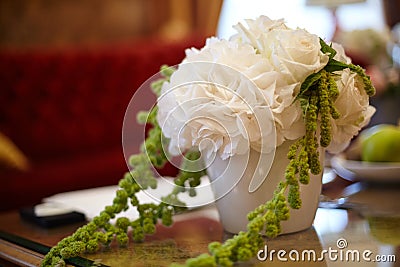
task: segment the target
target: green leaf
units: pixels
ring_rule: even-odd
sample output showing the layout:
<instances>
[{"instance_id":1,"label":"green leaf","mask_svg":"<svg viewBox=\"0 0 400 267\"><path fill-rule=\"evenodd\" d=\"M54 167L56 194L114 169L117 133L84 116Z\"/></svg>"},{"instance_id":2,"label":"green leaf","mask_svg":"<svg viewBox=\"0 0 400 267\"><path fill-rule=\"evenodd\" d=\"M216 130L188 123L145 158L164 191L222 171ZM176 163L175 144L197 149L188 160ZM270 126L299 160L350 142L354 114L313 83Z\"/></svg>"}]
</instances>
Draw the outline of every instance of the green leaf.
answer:
<instances>
[{"instance_id":1,"label":"green leaf","mask_svg":"<svg viewBox=\"0 0 400 267\"><path fill-rule=\"evenodd\" d=\"M295 101L301 96L312 86L318 82L318 81L321 77L321 72L317 72L317 73L310 74L304 81L301 85L300 91L298 95L296 97L294 101Z\"/></svg>"},{"instance_id":2,"label":"green leaf","mask_svg":"<svg viewBox=\"0 0 400 267\"><path fill-rule=\"evenodd\" d=\"M320 38L321 51L325 54L328 54L329 55L329 59L333 59L333 58L336 54L337 53L336 50L333 49L332 46L331 46L324 42L322 38Z\"/></svg>"},{"instance_id":3,"label":"green leaf","mask_svg":"<svg viewBox=\"0 0 400 267\"><path fill-rule=\"evenodd\" d=\"M342 70L351 67L348 64L338 61L334 59L330 59L328 63L324 68L327 72L331 72L331 73L335 71L340 71Z\"/></svg>"}]
</instances>

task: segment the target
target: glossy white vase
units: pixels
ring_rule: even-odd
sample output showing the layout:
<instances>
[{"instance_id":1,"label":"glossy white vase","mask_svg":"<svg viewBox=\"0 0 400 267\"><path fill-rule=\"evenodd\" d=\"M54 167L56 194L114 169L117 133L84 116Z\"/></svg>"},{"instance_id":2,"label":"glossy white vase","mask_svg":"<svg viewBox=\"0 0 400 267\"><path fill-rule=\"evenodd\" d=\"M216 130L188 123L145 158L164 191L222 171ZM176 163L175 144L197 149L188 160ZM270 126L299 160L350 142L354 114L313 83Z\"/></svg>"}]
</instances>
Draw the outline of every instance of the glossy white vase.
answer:
<instances>
[{"instance_id":1,"label":"glossy white vase","mask_svg":"<svg viewBox=\"0 0 400 267\"><path fill-rule=\"evenodd\" d=\"M226 231L232 233L237 233L241 231L245 231L248 222L247 218L247 214L254 209L272 198L275 189L280 181L284 179L285 169L289 162L287 155L290 145L294 142L285 142L275 150L275 155L266 156L265 159L273 162L262 162L257 168L257 163L261 153L254 150L250 151L249 155L236 155L226 160L222 160L218 155L212 162L208 162L208 166L207 170L216 201L221 223ZM292 233L307 229L312 225L318 205L319 197L322 185L322 172L318 175L311 175L309 185L300 185L300 195L302 202L301 208L297 210L290 209L290 219L281 223L282 229L281 234ZM259 174L260 166L271 166L268 172L263 174L265 178L257 190L250 192L249 187L250 181ZM320 151L320 157L322 166L323 162L324 153Z\"/></svg>"}]
</instances>

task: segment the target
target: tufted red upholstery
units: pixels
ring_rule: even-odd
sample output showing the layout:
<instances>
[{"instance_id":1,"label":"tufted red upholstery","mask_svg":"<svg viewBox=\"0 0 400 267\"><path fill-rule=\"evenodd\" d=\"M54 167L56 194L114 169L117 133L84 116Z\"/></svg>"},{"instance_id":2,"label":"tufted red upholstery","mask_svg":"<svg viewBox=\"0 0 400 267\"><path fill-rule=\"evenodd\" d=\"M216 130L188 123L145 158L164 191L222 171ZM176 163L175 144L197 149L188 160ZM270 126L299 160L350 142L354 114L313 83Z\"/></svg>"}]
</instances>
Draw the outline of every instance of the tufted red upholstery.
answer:
<instances>
[{"instance_id":1,"label":"tufted red upholstery","mask_svg":"<svg viewBox=\"0 0 400 267\"><path fill-rule=\"evenodd\" d=\"M148 40L132 44L92 49L78 48L59 49L50 51L34 49L22 52L16 51L0 51L0 130L14 141L33 163L32 168L28 173L10 172L0 174L0 210L14 208L39 202L42 198L58 192L112 184L117 183L127 168L123 158L121 142L121 131L124 113L133 93L144 81L157 72L162 64L175 65L183 59L185 47L202 46L204 38L194 38L183 42L167 43L156 40ZM149 98L143 101L153 101L149 92Z\"/></svg>"}]
</instances>

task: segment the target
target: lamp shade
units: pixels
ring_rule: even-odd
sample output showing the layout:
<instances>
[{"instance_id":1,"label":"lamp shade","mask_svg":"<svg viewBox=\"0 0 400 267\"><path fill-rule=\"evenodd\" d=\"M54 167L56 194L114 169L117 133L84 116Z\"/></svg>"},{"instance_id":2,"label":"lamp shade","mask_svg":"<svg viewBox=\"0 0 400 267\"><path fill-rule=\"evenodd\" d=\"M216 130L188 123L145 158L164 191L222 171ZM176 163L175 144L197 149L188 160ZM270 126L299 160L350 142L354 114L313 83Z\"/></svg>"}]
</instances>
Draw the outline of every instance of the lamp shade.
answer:
<instances>
[{"instance_id":1,"label":"lamp shade","mask_svg":"<svg viewBox=\"0 0 400 267\"><path fill-rule=\"evenodd\" d=\"M306 0L306 5L309 6L322 6L331 8L340 6L341 5L349 4L360 3L365 2L365 0Z\"/></svg>"}]
</instances>

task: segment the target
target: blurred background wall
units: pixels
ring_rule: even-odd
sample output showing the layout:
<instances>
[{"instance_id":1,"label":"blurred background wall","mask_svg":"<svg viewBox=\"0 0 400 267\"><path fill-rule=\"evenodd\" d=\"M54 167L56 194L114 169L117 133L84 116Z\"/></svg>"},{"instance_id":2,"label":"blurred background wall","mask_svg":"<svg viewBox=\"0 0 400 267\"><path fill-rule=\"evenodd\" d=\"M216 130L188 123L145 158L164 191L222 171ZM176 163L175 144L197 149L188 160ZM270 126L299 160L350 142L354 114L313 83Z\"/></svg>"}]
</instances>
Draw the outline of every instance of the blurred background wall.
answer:
<instances>
[{"instance_id":1,"label":"blurred background wall","mask_svg":"<svg viewBox=\"0 0 400 267\"><path fill-rule=\"evenodd\" d=\"M363 28L372 28L380 30L387 26L392 27L400 20L400 0L289 0L273 1L251 0L244 1L238 0L94 0L83 0L79 1L63 0L54 1L48 0L1 0L0 5L0 46L20 46L44 45L59 46L67 44L86 44L105 43L129 40L140 37L157 35L170 39L177 39L192 34L198 34L206 36L217 34L221 37L227 37L233 32L232 25L246 18L253 18L262 14L275 19L284 17L290 26L297 27L303 27L310 31L326 38L331 38L334 30L331 26L335 23L331 15L332 7L335 8L337 18L343 30L351 30Z\"/></svg>"},{"instance_id":2,"label":"blurred background wall","mask_svg":"<svg viewBox=\"0 0 400 267\"><path fill-rule=\"evenodd\" d=\"M90 0L73 1L69 0L59 0L55 1L47 0L1 0L0 5L0 45L8 47L23 47L40 45L53 46L106 43L130 40L141 37L158 35L171 39L177 39L189 34L214 35L222 2L222 0L100 0L96 1Z\"/></svg>"}]
</instances>

